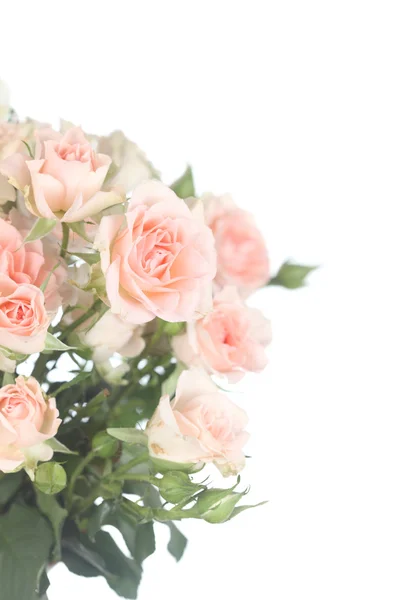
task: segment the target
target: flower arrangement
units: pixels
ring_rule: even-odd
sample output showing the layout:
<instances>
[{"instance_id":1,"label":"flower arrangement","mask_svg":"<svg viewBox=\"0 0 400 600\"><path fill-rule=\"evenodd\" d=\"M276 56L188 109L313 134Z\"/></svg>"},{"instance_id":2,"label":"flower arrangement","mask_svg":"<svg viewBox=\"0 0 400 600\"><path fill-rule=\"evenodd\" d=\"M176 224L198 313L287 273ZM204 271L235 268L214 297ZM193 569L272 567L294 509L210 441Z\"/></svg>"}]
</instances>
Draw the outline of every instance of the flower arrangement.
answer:
<instances>
[{"instance_id":1,"label":"flower arrangement","mask_svg":"<svg viewBox=\"0 0 400 600\"><path fill-rule=\"evenodd\" d=\"M237 478L229 488L214 488L200 470L211 463L225 476L236 476L245 466L244 447L248 438L246 413L232 402L223 388L227 382L234 384L248 372L260 372L267 364L265 349L271 339L270 324L259 311L249 307L245 300L256 290L269 284L300 288L312 267L287 263L271 278L267 248L251 214L237 207L230 196L196 195L190 167L171 187L163 184L158 173L140 150L119 131L105 137L86 134L81 129L63 121L59 131L29 119L20 121L0 92L0 368L3 377L0 392L0 578L3 597L8 600L29 600L46 597L48 565L62 560L72 572L88 577L102 575L119 596L136 599L144 560L155 551L154 521L166 524L170 531L169 551L179 561L187 541L174 523L188 517L220 524L250 507L239 503L245 495ZM103 525L112 525L121 532L131 556L123 554Z\"/></svg>"}]
</instances>

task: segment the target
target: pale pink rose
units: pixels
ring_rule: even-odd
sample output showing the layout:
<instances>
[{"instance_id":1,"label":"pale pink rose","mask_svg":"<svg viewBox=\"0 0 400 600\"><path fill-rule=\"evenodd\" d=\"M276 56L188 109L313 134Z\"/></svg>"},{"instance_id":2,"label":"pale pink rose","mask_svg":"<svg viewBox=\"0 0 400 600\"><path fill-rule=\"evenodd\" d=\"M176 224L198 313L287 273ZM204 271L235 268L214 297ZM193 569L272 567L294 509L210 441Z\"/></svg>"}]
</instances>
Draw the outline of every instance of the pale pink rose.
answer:
<instances>
[{"instance_id":1,"label":"pale pink rose","mask_svg":"<svg viewBox=\"0 0 400 600\"><path fill-rule=\"evenodd\" d=\"M213 462L224 475L236 474L244 467L245 459L243 448L250 435L244 430L248 421L246 413L232 402L227 395L221 393L206 374L199 369L191 369L182 373L179 378L174 399L170 402L169 396L162 397L157 408L146 429L150 453L153 457L179 463Z\"/></svg>"},{"instance_id":2,"label":"pale pink rose","mask_svg":"<svg viewBox=\"0 0 400 600\"><path fill-rule=\"evenodd\" d=\"M124 321L118 316L108 311L86 332L80 334L80 338L83 344L88 346L93 349L93 358L94 362L99 363L103 362L110 358L115 352L126 357L134 357L140 354L145 346L144 340L141 336L144 328Z\"/></svg>"},{"instance_id":3,"label":"pale pink rose","mask_svg":"<svg viewBox=\"0 0 400 600\"><path fill-rule=\"evenodd\" d=\"M0 122L0 159L6 158L15 152L22 150L21 133L21 127L18 123Z\"/></svg>"},{"instance_id":4,"label":"pale pink rose","mask_svg":"<svg viewBox=\"0 0 400 600\"><path fill-rule=\"evenodd\" d=\"M225 285L235 285L244 297L256 289L263 286L269 281L270 275L269 259L265 243L262 235L250 213L237 207L229 195L225 195L218 197L206 193L202 198L205 208L206 222L214 234L217 254L217 270L216 283L221 287Z\"/></svg>"},{"instance_id":5,"label":"pale pink rose","mask_svg":"<svg viewBox=\"0 0 400 600\"><path fill-rule=\"evenodd\" d=\"M66 279L67 274L65 264L44 241L38 240L23 245L23 240L28 231L24 231L5 220L0 219L0 274L6 275L18 284L23 283L32 284L39 287L48 279L45 291L46 310L51 313L56 311L61 304L62 299L60 293L61 287ZM13 215L19 214L15 211L11 211Z\"/></svg>"},{"instance_id":6,"label":"pale pink rose","mask_svg":"<svg viewBox=\"0 0 400 600\"><path fill-rule=\"evenodd\" d=\"M17 152L24 154L24 151L27 155L27 150L21 140L26 132L26 127L16 123L0 122L0 161ZM0 205L9 201L14 201L16 197L16 192L13 186L8 181L8 177L2 175L0 170Z\"/></svg>"},{"instance_id":7,"label":"pale pink rose","mask_svg":"<svg viewBox=\"0 0 400 600\"><path fill-rule=\"evenodd\" d=\"M24 192L29 210L37 216L69 222L78 222L126 199L114 191L105 192L101 190L111 162L111 157L101 154L96 154L80 128L69 129L64 136L47 128L37 130L37 140L34 161L17 152L0 162L0 172L16 187Z\"/></svg>"},{"instance_id":8,"label":"pale pink rose","mask_svg":"<svg viewBox=\"0 0 400 600\"><path fill-rule=\"evenodd\" d=\"M150 321L156 316L170 322L187 321L197 317L204 290L209 286L215 274L215 253L213 237L209 228L191 212L183 200L179 199L173 191L159 182L152 181L138 185L133 194L126 215L103 216L94 245L100 251L102 269L105 276L108 301L113 312L129 322L138 324Z\"/></svg>"},{"instance_id":9,"label":"pale pink rose","mask_svg":"<svg viewBox=\"0 0 400 600\"><path fill-rule=\"evenodd\" d=\"M130 192L140 183L158 175L154 168L149 161L141 149L133 142L127 138L122 131L114 131L108 136L98 138L97 150L106 154L112 158L113 162L112 168L113 172L112 177L106 181L109 188L118 188L125 194Z\"/></svg>"},{"instance_id":10,"label":"pale pink rose","mask_svg":"<svg viewBox=\"0 0 400 600\"><path fill-rule=\"evenodd\" d=\"M0 388L0 470L4 472L12 471L23 465L30 455L34 454L40 460L50 460L53 454L52 449L42 443L55 436L61 422L54 398L45 399L38 383L33 377L26 378L18 376L15 383Z\"/></svg>"},{"instance_id":11,"label":"pale pink rose","mask_svg":"<svg viewBox=\"0 0 400 600\"><path fill-rule=\"evenodd\" d=\"M270 323L259 310L247 307L242 300L234 287L227 286L215 296L213 310L203 318L195 322L187 324L186 332L173 338L172 342L173 348L178 358L188 366L197 365L204 367L208 372L225 375L230 383L238 382L247 371L258 372L262 371L267 363L265 347L271 340L271 330Z\"/></svg>"},{"instance_id":12,"label":"pale pink rose","mask_svg":"<svg viewBox=\"0 0 400 600\"><path fill-rule=\"evenodd\" d=\"M20 354L30 354L43 351L45 344L45 340L50 320L44 305L45 299L42 291L36 286L25 283L18 284L6 275L0 274L0 346Z\"/></svg>"}]
</instances>

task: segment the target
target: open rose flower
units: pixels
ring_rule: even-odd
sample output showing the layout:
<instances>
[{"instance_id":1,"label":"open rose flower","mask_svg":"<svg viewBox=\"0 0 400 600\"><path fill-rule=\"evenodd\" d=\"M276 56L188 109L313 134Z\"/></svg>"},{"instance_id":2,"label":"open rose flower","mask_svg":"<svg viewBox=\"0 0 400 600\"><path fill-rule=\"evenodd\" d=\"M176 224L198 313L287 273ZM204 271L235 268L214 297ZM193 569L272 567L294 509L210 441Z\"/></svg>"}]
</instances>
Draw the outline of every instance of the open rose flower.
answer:
<instances>
[{"instance_id":1,"label":"open rose flower","mask_svg":"<svg viewBox=\"0 0 400 600\"><path fill-rule=\"evenodd\" d=\"M263 370L267 363L265 347L271 340L271 332L270 323L259 310L247 307L241 299L234 287L228 286L215 296L213 310L203 318L193 323L188 323L185 333L173 338L172 344L178 358L187 365L202 365L209 373L216 373L225 375L230 383L238 382L247 371L259 372Z\"/></svg>"},{"instance_id":2,"label":"open rose flower","mask_svg":"<svg viewBox=\"0 0 400 600\"><path fill-rule=\"evenodd\" d=\"M126 357L134 357L140 354L145 347L145 343L141 335L142 331L142 327L124 321L118 316L108 311L86 332L80 334L80 338L83 344L87 345L93 349L93 360L97 363L101 363L107 360L115 353L119 354Z\"/></svg>"},{"instance_id":3,"label":"open rose flower","mask_svg":"<svg viewBox=\"0 0 400 600\"><path fill-rule=\"evenodd\" d=\"M80 128L72 128L62 135L44 128L37 132L37 140L34 161L17 152L0 162L0 171L16 187L24 192L29 210L37 216L69 222L80 221L126 199L114 191L105 192L101 189L111 163L111 157L101 154L96 154Z\"/></svg>"},{"instance_id":4,"label":"open rose flower","mask_svg":"<svg viewBox=\"0 0 400 600\"><path fill-rule=\"evenodd\" d=\"M179 463L213 462L224 475L236 474L244 467L245 459L242 448L250 436L243 430L247 424L247 414L232 402L225 394L221 393L205 373L198 368L182 372L178 380L175 398L171 403L168 395L162 397L157 408L146 429L150 454L156 458Z\"/></svg>"},{"instance_id":5,"label":"open rose flower","mask_svg":"<svg viewBox=\"0 0 400 600\"><path fill-rule=\"evenodd\" d=\"M225 285L235 285L244 297L256 289L266 284L270 277L269 258L263 237L256 225L253 216L248 212L237 207L229 195L218 197L211 195L203 195L205 210L206 222L212 230L214 235L217 254L217 270L216 283L221 287Z\"/></svg>"},{"instance_id":6,"label":"open rose flower","mask_svg":"<svg viewBox=\"0 0 400 600\"><path fill-rule=\"evenodd\" d=\"M150 321L156 316L171 322L192 320L200 309L199 304L206 289L215 275L215 251L212 233L173 191L159 182L154 181L141 184L134 191L126 215L110 215L102 218L94 244L101 253L101 265L105 278L108 301L113 312L129 322L138 324Z\"/></svg>"},{"instance_id":7,"label":"open rose flower","mask_svg":"<svg viewBox=\"0 0 400 600\"><path fill-rule=\"evenodd\" d=\"M19 375L14 383L0 388L0 471L9 472L21 467L26 461L30 462L33 458L36 463L38 460L45 461L52 459L53 450L43 442L55 436L61 422L54 398L45 399L36 378L30 377L26 379Z\"/></svg>"},{"instance_id":8,"label":"open rose flower","mask_svg":"<svg viewBox=\"0 0 400 600\"><path fill-rule=\"evenodd\" d=\"M0 274L6 275L16 283L23 283L32 284L39 287L47 280L45 295L46 311L55 312L61 304L60 289L66 278L66 270L65 266L50 248L46 246L46 241L37 240L23 245L23 235L20 228L0 218Z\"/></svg>"},{"instance_id":9,"label":"open rose flower","mask_svg":"<svg viewBox=\"0 0 400 600\"><path fill-rule=\"evenodd\" d=\"M45 344L45 340L50 320L44 305L45 300L43 292L36 286L24 283L18 284L5 275L0 274L0 346L20 354L30 354L43 351Z\"/></svg>"}]
</instances>

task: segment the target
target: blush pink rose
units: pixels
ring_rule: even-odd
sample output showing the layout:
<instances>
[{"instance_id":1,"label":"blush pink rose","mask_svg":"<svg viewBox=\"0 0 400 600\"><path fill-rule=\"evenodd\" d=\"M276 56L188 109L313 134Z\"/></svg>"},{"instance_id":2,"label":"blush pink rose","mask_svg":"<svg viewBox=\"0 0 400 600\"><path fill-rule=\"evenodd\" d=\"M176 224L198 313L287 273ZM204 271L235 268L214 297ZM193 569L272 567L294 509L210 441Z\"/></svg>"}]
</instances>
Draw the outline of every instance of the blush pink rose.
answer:
<instances>
[{"instance_id":1,"label":"blush pink rose","mask_svg":"<svg viewBox=\"0 0 400 600\"><path fill-rule=\"evenodd\" d=\"M216 282L221 288L225 285L234 285L239 289L242 295L246 296L268 282L270 277L270 270L268 254L262 234L256 225L253 216L248 212L237 207L229 195L218 197L206 194L203 198L206 220L214 235L217 254L217 271Z\"/></svg>"},{"instance_id":2,"label":"blush pink rose","mask_svg":"<svg viewBox=\"0 0 400 600\"><path fill-rule=\"evenodd\" d=\"M123 321L119 316L107 311L88 331L80 334L80 338L83 344L88 346L93 349L93 357L94 362L99 363L106 361L115 353L131 358L139 355L145 347L145 342L141 335L143 331L142 327Z\"/></svg>"},{"instance_id":3,"label":"blush pink rose","mask_svg":"<svg viewBox=\"0 0 400 600\"><path fill-rule=\"evenodd\" d=\"M18 123L0 122L0 162L16 152L23 154L26 149L21 140L27 135L27 127ZM16 194L14 187L8 182L8 177L2 175L0 170L0 205L6 202L15 200Z\"/></svg>"},{"instance_id":4,"label":"blush pink rose","mask_svg":"<svg viewBox=\"0 0 400 600\"><path fill-rule=\"evenodd\" d=\"M193 323L188 323L185 334L174 337L172 341L173 348L178 358L187 365L200 365L211 373L224 374L231 383L239 381L247 371L258 372L263 370L267 363L265 347L271 340L271 330L270 323L259 310L247 307L241 299L235 287L227 286L215 296L213 309L203 318Z\"/></svg>"},{"instance_id":5,"label":"blush pink rose","mask_svg":"<svg viewBox=\"0 0 400 600\"><path fill-rule=\"evenodd\" d=\"M98 213L102 210L125 200L123 196L113 191L106 192L101 189L111 163L111 157L101 154L96 154L80 128L72 128L62 135L45 128L37 131L37 140L34 161L18 152L0 162L0 171L16 187L24 192L29 210L37 216L69 222L76 222Z\"/></svg>"},{"instance_id":6,"label":"blush pink rose","mask_svg":"<svg viewBox=\"0 0 400 600\"><path fill-rule=\"evenodd\" d=\"M38 383L33 377L26 378L18 376L15 383L0 388L0 470L4 472L12 471L20 467L33 456L38 460L50 460L53 454L52 449L43 443L55 436L61 422L54 398L45 399Z\"/></svg>"},{"instance_id":7,"label":"blush pink rose","mask_svg":"<svg viewBox=\"0 0 400 600\"><path fill-rule=\"evenodd\" d=\"M199 369L191 369L182 373L179 378L174 399L170 402L169 396L162 397L157 408L146 429L150 454L156 458L181 463L213 462L225 476L238 473L244 466L246 460L242 449L250 435L244 430L248 421L246 413L232 402L225 394L221 393L206 374Z\"/></svg>"},{"instance_id":8,"label":"blush pink rose","mask_svg":"<svg viewBox=\"0 0 400 600\"><path fill-rule=\"evenodd\" d=\"M65 264L58 258L54 256L54 251L40 240L23 245L24 234L8 221L0 219L0 274L6 275L16 283L20 284L25 283L39 287L48 279L45 292L46 311L55 312L61 304L60 290L67 276Z\"/></svg>"},{"instance_id":9,"label":"blush pink rose","mask_svg":"<svg viewBox=\"0 0 400 600\"><path fill-rule=\"evenodd\" d=\"M152 181L138 185L133 194L126 215L113 215L102 218L94 246L100 251L102 269L105 276L108 301L112 311L131 323L147 323L156 316L171 322L191 320L196 317L203 294L215 275L216 261L213 237L209 228L193 214L183 200L179 199L173 191L159 182Z\"/></svg>"},{"instance_id":10,"label":"blush pink rose","mask_svg":"<svg viewBox=\"0 0 400 600\"><path fill-rule=\"evenodd\" d=\"M45 344L45 340L50 320L44 305L45 300L43 292L36 286L23 283L17 284L7 276L0 274L0 345L7 349L20 354L30 354L43 351Z\"/></svg>"}]
</instances>

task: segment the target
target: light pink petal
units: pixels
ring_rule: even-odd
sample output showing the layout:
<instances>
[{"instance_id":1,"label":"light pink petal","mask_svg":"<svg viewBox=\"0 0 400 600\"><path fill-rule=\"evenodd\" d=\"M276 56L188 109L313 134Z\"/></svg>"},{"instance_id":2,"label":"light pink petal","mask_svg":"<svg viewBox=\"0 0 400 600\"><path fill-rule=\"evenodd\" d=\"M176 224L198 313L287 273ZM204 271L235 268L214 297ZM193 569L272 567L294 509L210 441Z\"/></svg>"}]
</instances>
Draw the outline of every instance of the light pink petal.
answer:
<instances>
[{"instance_id":1,"label":"light pink petal","mask_svg":"<svg viewBox=\"0 0 400 600\"><path fill-rule=\"evenodd\" d=\"M173 401L173 409L181 412L186 404L192 400L194 396L216 393L217 388L205 371L199 368L192 368L182 372L178 380L177 385L175 398Z\"/></svg>"},{"instance_id":2,"label":"light pink petal","mask_svg":"<svg viewBox=\"0 0 400 600\"><path fill-rule=\"evenodd\" d=\"M0 161L0 173L8 179L6 180L11 180L11 183L20 190L22 190L30 184L30 174L28 168L28 163L30 162L24 154L16 153Z\"/></svg>"},{"instance_id":3,"label":"light pink petal","mask_svg":"<svg viewBox=\"0 0 400 600\"><path fill-rule=\"evenodd\" d=\"M125 197L113 191L109 192L99 191L89 200L84 204L80 201L73 204L63 217L61 221L68 222L76 222L99 213L105 209L125 201Z\"/></svg>"}]
</instances>

